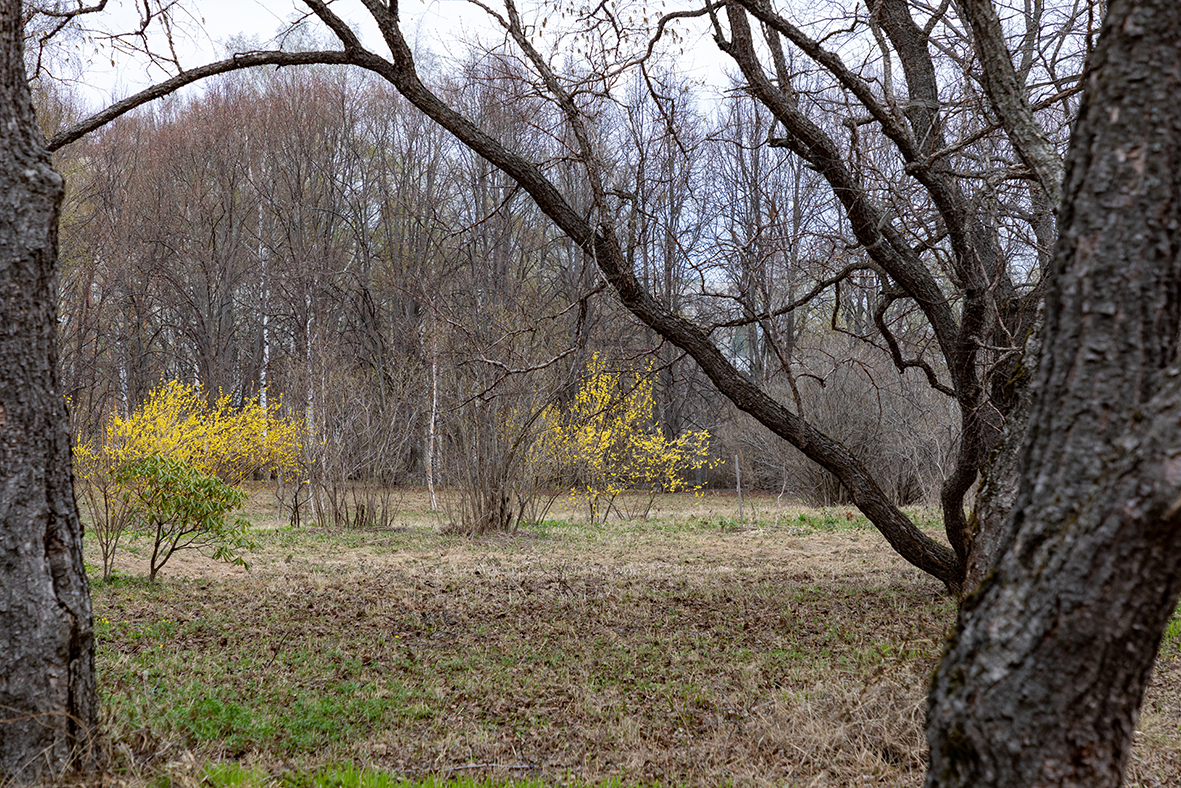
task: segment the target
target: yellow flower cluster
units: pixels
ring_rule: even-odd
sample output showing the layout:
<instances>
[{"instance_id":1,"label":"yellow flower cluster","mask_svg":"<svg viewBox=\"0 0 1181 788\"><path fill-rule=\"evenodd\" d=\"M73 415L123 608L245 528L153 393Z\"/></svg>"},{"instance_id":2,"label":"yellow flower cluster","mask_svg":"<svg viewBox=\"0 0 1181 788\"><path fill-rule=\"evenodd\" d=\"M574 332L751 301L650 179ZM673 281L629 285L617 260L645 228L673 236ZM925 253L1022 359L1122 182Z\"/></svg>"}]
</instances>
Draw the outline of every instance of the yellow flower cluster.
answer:
<instances>
[{"instance_id":1,"label":"yellow flower cluster","mask_svg":"<svg viewBox=\"0 0 1181 788\"><path fill-rule=\"evenodd\" d=\"M571 494L588 504L592 520L605 517L612 502L622 491L640 489L652 492L672 492L698 488L686 482L685 473L714 464L708 455L709 431L688 431L672 439L667 438L654 420L653 381L655 374L651 364L633 379L609 370L596 354L589 365L586 381L567 410L561 414L554 408L547 416L547 431L537 450L556 458L577 481Z\"/></svg>"},{"instance_id":2,"label":"yellow flower cluster","mask_svg":"<svg viewBox=\"0 0 1181 788\"><path fill-rule=\"evenodd\" d=\"M263 407L256 398L235 409L228 396L221 396L211 408L197 387L173 380L162 384L152 391L145 402L126 418L116 413L109 418L104 443L100 448L90 441L75 448L75 459L78 475L87 482L135 459L151 456L170 457L231 485L238 485L261 472L290 476L295 474L300 466L305 430L301 420L280 418L278 403Z\"/></svg>"}]
</instances>

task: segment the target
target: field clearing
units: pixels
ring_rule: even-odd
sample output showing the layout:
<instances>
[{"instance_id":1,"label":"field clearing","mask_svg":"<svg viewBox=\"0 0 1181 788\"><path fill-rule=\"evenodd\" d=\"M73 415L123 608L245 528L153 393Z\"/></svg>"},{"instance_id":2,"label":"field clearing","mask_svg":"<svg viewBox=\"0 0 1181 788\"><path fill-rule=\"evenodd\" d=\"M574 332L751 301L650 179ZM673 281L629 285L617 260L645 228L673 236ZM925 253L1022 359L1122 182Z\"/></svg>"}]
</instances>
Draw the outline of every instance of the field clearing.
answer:
<instances>
[{"instance_id":1,"label":"field clearing","mask_svg":"<svg viewBox=\"0 0 1181 788\"><path fill-rule=\"evenodd\" d=\"M404 514L393 529L333 531L317 527L278 528L266 491L255 491L248 509L262 543L249 571L179 552L150 586L142 558L121 549L116 579L94 584L99 670L113 780L120 783L220 784L209 764L230 762L248 770L250 784L314 785L342 765L411 778L484 778L563 784L909 786L922 784L924 692L955 608L941 586L892 554L881 537L851 510L780 507L773 495L744 499L745 523L738 524L736 495L661 496L654 519L589 525L578 519L553 519L510 535L471 539L443 535L420 490L403 493ZM1143 712L1129 785L1181 785L1181 627L1171 626ZM580 515L557 508L550 517Z\"/></svg>"}]
</instances>

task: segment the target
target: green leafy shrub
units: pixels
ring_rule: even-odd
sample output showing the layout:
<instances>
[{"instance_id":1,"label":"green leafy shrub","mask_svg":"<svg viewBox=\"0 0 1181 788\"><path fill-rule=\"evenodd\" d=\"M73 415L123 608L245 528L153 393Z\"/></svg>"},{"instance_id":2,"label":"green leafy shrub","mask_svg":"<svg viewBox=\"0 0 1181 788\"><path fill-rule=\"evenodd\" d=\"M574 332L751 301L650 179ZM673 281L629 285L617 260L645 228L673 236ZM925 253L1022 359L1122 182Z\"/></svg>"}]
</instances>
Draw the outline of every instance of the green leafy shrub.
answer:
<instances>
[{"instance_id":1,"label":"green leafy shrub","mask_svg":"<svg viewBox=\"0 0 1181 788\"><path fill-rule=\"evenodd\" d=\"M228 519L228 514L242 504L246 496L244 492L177 459L158 455L151 455L125 462L117 468L114 475L115 482L123 487L134 535L147 537L153 542L149 579L154 581L159 571L176 551L184 549L210 549L212 558L243 566L248 566L241 552L257 548L248 535L249 523L241 518Z\"/></svg>"}]
</instances>

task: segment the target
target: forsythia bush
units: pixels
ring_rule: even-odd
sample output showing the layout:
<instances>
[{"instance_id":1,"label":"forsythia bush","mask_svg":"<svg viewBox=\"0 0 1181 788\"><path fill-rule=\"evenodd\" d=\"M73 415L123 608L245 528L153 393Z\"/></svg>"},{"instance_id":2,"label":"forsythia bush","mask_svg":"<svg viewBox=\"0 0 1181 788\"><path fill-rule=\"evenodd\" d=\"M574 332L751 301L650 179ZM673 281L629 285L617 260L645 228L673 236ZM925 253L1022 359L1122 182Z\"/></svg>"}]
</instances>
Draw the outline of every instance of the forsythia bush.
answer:
<instances>
[{"instance_id":1,"label":"forsythia bush","mask_svg":"<svg viewBox=\"0 0 1181 788\"><path fill-rule=\"evenodd\" d=\"M220 487L233 488L260 472L290 476L299 469L305 429L301 421L280 418L277 403L263 407L256 398L235 409L228 396L221 396L211 408L196 387L172 380L153 390L139 408L127 416L111 414L101 446L91 440L74 447L75 472L94 521L92 530L102 549L105 577L111 572L114 551L126 527L137 533L159 530L147 514L149 474L129 470L151 468L157 472L166 467L171 481L185 478L190 493L205 495L207 505L216 510L226 500ZM220 482L221 487L203 481L196 485L196 479ZM176 528L188 527L181 521Z\"/></svg>"},{"instance_id":2,"label":"forsythia bush","mask_svg":"<svg viewBox=\"0 0 1181 788\"><path fill-rule=\"evenodd\" d=\"M547 412L548 430L536 450L540 455L555 458L577 482L571 494L586 503L592 521L605 518L618 495L626 490L645 490L652 494L698 488L685 480L685 473L715 464L708 454L709 431L688 431L670 441L653 419L653 370L651 365L634 379L626 379L621 373L608 371L596 354L588 368L587 379L566 412Z\"/></svg>"},{"instance_id":3,"label":"forsythia bush","mask_svg":"<svg viewBox=\"0 0 1181 788\"><path fill-rule=\"evenodd\" d=\"M304 429L301 421L279 418L277 403L263 408L256 397L235 410L228 396L221 396L211 408L195 386L171 380L154 389L138 409L125 418L116 413L110 416L104 445L97 449L90 444L79 447L79 466L94 456L110 467L117 467L128 461L149 456L162 456L181 461L209 476L214 476L227 484L237 485L263 470L289 476L298 469L302 451Z\"/></svg>"}]
</instances>

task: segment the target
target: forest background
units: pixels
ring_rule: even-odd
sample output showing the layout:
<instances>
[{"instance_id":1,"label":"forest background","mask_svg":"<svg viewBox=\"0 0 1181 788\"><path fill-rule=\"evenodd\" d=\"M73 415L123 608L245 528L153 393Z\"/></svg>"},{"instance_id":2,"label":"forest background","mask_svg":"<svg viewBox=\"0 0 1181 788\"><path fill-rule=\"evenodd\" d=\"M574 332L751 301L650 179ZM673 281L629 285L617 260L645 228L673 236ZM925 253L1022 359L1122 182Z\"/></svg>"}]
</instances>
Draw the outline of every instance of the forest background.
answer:
<instances>
[{"instance_id":1,"label":"forest background","mask_svg":"<svg viewBox=\"0 0 1181 788\"><path fill-rule=\"evenodd\" d=\"M651 376L654 426L669 440L703 429L711 435L709 454L726 461L692 473L692 483L733 488L737 458L744 483L818 505L849 501L837 480L714 393L698 368L607 295L581 251L547 221L511 180L431 123L382 81L355 69L323 68L239 71L139 110L57 153L69 186L61 227L61 369L78 443L102 439L111 414L131 414L162 380L195 383L213 403L224 394L236 407L256 398L307 424L306 500L318 522L349 522L355 515L354 486L499 484L506 492L570 486L573 482L523 459L546 431L539 414L550 403L571 403L595 360L627 380ZM841 228L841 210L806 164L762 144L772 127L769 116L735 88L718 97L672 72L655 69L651 75L673 99L663 107L640 76L595 119L619 182L630 187L629 253L638 273L665 301L717 325L714 334L744 372L798 402L814 422L856 454L901 504L934 500L952 462L957 436L953 403L915 370L899 375L874 326L882 282L872 270L856 270L859 254ZM473 48L463 59L432 74L448 97L501 136L551 161L557 174L573 166L552 134L555 108L524 91L520 64L504 53ZM43 79L40 116L49 137L87 113L73 93ZM800 301L796 308L767 324L728 325L760 303ZM931 340L905 310L895 310L889 325L902 341L918 346ZM315 45L306 35L285 38L288 47ZM381 504L369 501L366 515L382 520Z\"/></svg>"}]
</instances>

